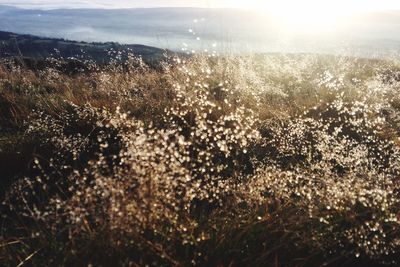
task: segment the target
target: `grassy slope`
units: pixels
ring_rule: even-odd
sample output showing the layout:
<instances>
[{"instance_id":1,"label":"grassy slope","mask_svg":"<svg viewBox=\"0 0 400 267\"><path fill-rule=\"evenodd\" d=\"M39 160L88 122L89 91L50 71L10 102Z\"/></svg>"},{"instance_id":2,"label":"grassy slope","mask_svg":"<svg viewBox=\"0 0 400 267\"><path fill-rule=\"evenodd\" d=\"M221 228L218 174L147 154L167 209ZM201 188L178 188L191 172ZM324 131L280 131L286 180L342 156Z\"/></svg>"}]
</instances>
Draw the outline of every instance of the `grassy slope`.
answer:
<instances>
[{"instance_id":1,"label":"grassy slope","mask_svg":"<svg viewBox=\"0 0 400 267\"><path fill-rule=\"evenodd\" d=\"M174 129L166 119L195 123L197 117L211 109L209 120L234 117L245 131L244 137L231 144L240 146L240 151L232 150L234 157L208 147L212 142L195 144L213 160L206 164L207 171L223 161L228 167L212 179L224 178L240 185L244 190L232 192L217 201L223 201L224 206L216 208L213 203L200 202L188 203L193 210L188 214L181 210L170 213L168 205L150 211L161 210L147 226L117 219L110 210L102 210L107 204L93 204L96 210L83 225L77 228L70 223L53 224L50 218L44 223L31 217L22 218L3 207L10 215L5 217L0 237L0 242L8 243L15 241L19 244L0 247L0 258L10 265L17 264L34 253L33 264L82 265L110 265L117 261L121 264L189 265L195 263L200 265L319 266L377 266L378 262L390 259L378 254L377 261L371 255L363 254L362 260L358 259L353 244L331 254L330 250L335 249L336 236L330 236L330 232L340 233L347 224L347 217L365 220L354 206L349 205L351 213L338 207L334 214L340 223L332 222L332 229L307 217L307 205L297 198L287 200L278 182L274 188L276 195L282 194L282 198L270 196L259 203L255 195L247 196L247 187L257 191L262 185L249 160L251 156L263 163L269 173L278 172L277 177L289 177L293 174L306 178L321 174L327 182L335 174L345 180L353 176L352 170L356 161L352 158L337 171L338 163L322 162L319 153L336 156L336 161L341 161L343 155L336 151L319 151L311 141L326 133L329 147L338 146L335 138L341 138L322 128L330 118L334 125L342 125L356 141L359 135L346 122L360 115L369 123L359 126L362 136L356 145L362 148L365 140L378 125L367 120L384 116L387 120L379 131L371 136L380 140L398 142L399 130L396 120L398 112L398 64L394 62L306 55L271 55L254 58L238 58L209 60L199 57L184 63L174 64L164 71L147 68L134 60L127 66L113 65L82 74L67 75L54 69L36 73L28 70L3 66L0 70L1 133L0 138L0 170L2 174L2 188L7 188L12 182L25 176L35 178L38 174L32 161L39 159L45 173L37 177L55 177L69 181L70 173L55 174L44 164L54 157L61 166L70 166L85 174L84 168L92 168L88 175L104 172L104 166L87 166L88 159L96 159L100 150L106 158L114 153L112 149L125 149L118 142L114 145L115 135L127 140L128 151L146 151L151 154L156 141L150 141L154 132L163 137L163 129ZM168 174L168 166L176 164L157 154L155 165L163 170L154 169L146 183ZM185 131L203 134L201 125L207 122L200 119L198 126L184 127L178 134L195 143L202 138L190 139ZM168 189L157 194L125 200L131 205L147 198L160 205ZM132 176L128 183L140 178L139 174L128 173L116 166L111 177L116 180ZM191 176L204 175L198 172L206 163L189 161ZM218 110L202 101L203 92L198 86L213 96L212 102L224 109ZM147 162L137 162L127 157L127 169L142 166L148 172ZM148 138L150 143L138 148L133 147L136 135ZM258 119L250 122L248 113L234 113L242 105ZM325 235L325 239L306 239L317 229ZM259 131L264 141L251 141L251 130ZM388 172L399 173L396 166L382 165L384 176ZM223 124L230 137L240 136L229 124ZM115 222L90 222L101 216L115 218ZM75 144L82 134L91 140L89 145ZM321 123L312 128L304 118L314 118ZM77 150L79 160L70 162L70 152ZM312 206L324 220L326 209ZM136 209L133 216L127 209L125 216L141 220ZM353 115L341 107L358 107ZM16 197L16 207L19 200L17 192L10 190L11 198ZM88 191L86 199L102 198ZM17 226L23 229L22 236L12 232ZM136 120L144 125L145 130L136 129ZM99 136L107 141L107 147L97 141ZM45 192L38 205L47 203ZM173 219L176 213L181 215L179 224ZM42 234L36 238L27 237L33 232ZM68 205L79 206L81 202L75 203L68 199ZM302 147L313 147L310 151L302 152ZM29 227L30 220L37 222L36 226ZM211 139L218 132L213 132L206 137ZM186 90L177 89L176 84L182 85ZM243 149L249 150L250 155L242 154ZM340 109L334 105L335 101L340 101ZM35 129L27 131L28 125L33 125ZM128 114L121 119L119 112ZM158 149L166 149L163 142ZM253 188L247 181L256 183ZM66 140L62 145L56 140ZM186 167L176 172L186 172ZM112 113L106 116L102 110ZM385 164L378 160L374 164ZM62 135L58 130L62 126Z\"/></svg>"},{"instance_id":2,"label":"grassy slope","mask_svg":"<svg viewBox=\"0 0 400 267\"><path fill-rule=\"evenodd\" d=\"M165 53L172 53L172 52L152 47L141 45L123 45L116 43L89 43L73 41L61 39L47 38L28 35L17 34L13 33L0 31L0 57L22 57L40 60L52 57L69 58L77 58L81 60L92 60L98 63L108 62L111 58L107 51L125 51L130 50L133 54L142 56L145 62L152 64L156 64L162 57L163 59Z\"/></svg>"}]
</instances>

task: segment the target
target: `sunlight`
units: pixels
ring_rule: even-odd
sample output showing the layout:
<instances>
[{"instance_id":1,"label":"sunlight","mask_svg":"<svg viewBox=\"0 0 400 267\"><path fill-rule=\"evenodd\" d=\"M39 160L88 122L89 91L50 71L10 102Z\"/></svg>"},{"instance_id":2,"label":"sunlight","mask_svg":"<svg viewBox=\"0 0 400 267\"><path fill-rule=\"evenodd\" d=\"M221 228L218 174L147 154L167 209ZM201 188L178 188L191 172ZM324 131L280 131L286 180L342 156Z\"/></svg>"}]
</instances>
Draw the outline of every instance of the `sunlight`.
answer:
<instances>
[{"instance_id":1,"label":"sunlight","mask_svg":"<svg viewBox=\"0 0 400 267\"><path fill-rule=\"evenodd\" d=\"M282 0L278 1L268 0L250 0L246 1L238 0L234 0L230 2L231 7L260 11L265 12L271 15L285 28L290 31L311 32L317 32L337 27L346 23L346 22L353 14L380 9L376 2L369 0L360 1L358 0L328 0L324 1L318 0Z\"/></svg>"},{"instance_id":2,"label":"sunlight","mask_svg":"<svg viewBox=\"0 0 400 267\"><path fill-rule=\"evenodd\" d=\"M288 0L282 0L278 2L267 3L262 6L265 10L270 12L286 25L295 30L300 30L315 31L322 30L327 27L335 27L340 21L353 12L353 10L345 8L343 1L330 2L317 0L306 0L302 1Z\"/></svg>"}]
</instances>

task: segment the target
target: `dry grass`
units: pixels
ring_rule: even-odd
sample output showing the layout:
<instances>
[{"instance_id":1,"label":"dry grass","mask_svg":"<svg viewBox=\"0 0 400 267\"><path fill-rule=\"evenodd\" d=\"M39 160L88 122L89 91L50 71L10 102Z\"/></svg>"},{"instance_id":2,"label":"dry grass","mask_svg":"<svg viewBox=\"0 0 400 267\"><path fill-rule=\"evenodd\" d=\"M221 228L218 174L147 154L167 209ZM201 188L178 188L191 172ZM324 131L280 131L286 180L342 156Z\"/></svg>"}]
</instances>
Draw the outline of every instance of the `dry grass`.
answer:
<instances>
[{"instance_id":1,"label":"dry grass","mask_svg":"<svg viewBox=\"0 0 400 267\"><path fill-rule=\"evenodd\" d=\"M91 65L88 71L68 76L54 67L37 73L5 63L0 70L0 100L2 139L0 154L1 172L7 174L1 207L0 260L11 266L18 264L76 266L92 264L97 266L120 265L134 266L151 265L187 266L192 265L223 266L375 266L379 264L399 265L400 167L399 146L400 98L399 66L397 62L307 55L270 55L262 56L207 58L200 55L189 59L170 59L160 71L149 68L139 59L132 57L126 62L114 62L105 67ZM14 173L4 171L11 164L16 165Z\"/></svg>"}]
</instances>

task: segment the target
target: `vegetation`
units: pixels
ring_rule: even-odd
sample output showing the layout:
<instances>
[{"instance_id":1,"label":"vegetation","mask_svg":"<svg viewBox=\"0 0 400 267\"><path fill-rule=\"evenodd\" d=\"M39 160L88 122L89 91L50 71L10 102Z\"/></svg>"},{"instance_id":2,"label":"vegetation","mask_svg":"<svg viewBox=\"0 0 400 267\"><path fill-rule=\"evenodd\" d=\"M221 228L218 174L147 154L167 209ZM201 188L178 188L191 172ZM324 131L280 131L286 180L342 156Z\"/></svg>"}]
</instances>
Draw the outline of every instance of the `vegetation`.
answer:
<instances>
[{"instance_id":1,"label":"vegetation","mask_svg":"<svg viewBox=\"0 0 400 267\"><path fill-rule=\"evenodd\" d=\"M266 55L213 57L200 55L189 58L170 58L157 69L150 67L139 58L130 55L123 60L113 60L103 67L92 63L82 72L66 73L52 65L42 70L33 71L5 61L0 68L0 150L1 192L0 261L7 266L29 264L35 266L115 266L371 266L400 264L400 135L400 65L395 60L373 60L315 55Z\"/></svg>"},{"instance_id":2,"label":"vegetation","mask_svg":"<svg viewBox=\"0 0 400 267\"><path fill-rule=\"evenodd\" d=\"M136 55L140 55L148 65L156 66L164 56L164 54L174 54L170 51L143 45L123 45L111 42L105 43L92 43L73 41L63 39L47 38L30 35L26 35L0 31L0 58L18 58L17 63L22 64L33 69L46 67L46 63L43 67L43 61L50 58L56 58L64 65L71 62L76 64L81 63L91 63L89 61L99 64L109 63L113 59L120 57L125 59L129 54Z\"/></svg>"}]
</instances>

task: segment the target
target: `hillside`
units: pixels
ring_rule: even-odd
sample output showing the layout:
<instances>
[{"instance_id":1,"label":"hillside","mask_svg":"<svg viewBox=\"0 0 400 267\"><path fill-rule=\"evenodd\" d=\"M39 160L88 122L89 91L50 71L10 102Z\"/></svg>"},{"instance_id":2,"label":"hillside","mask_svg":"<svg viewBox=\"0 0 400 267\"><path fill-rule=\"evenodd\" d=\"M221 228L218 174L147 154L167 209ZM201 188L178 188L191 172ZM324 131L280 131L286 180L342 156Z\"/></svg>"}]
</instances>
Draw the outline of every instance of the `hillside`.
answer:
<instances>
[{"instance_id":1,"label":"hillside","mask_svg":"<svg viewBox=\"0 0 400 267\"><path fill-rule=\"evenodd\" d=\"M315 55L270 55L211 57L200 55L152 69L138 59L131 59L129 63L94 66L93 71L69 75L51 67L38 71L0 65L0 265L9 266L219 266L299 266L356 267L399 266L400 252L400 62Z\"/></svg>"},{"instance_id":2,"label":"hillside","mask_svg":"<svg viewBox=\"0 0 400 267\"><path fill-rule=\"evenodd\" d=\"M280 52L286 53L311 52L335 54L346 52L363 56L374 55L381 55L399 49L400 36L398 24L399 12L376 12L356 17L343 27L338 30L327 29L321 32L316 32L311 35L307 32L285 31L285 26L278 24L270 14L248 11L240 11L232 9L176 8L144 8L122 9L59 9L49 10L12 8L0 5L0 30L4 31L89 42L117 42L123 44L142 44L176 51L180 51L184 43L188 45L188 49L201 50L206 49L221 52Z\"/></svg>"},{"instance_id":3,"label":"hillside","mask_svg":"<svg viewBox=\"0 0 400 267\"><path fill-rule=\"evenodd\" d=\"M395 0L320 0L244 1L212 0L206 1L190 0L61 0L0 0L0 267L93 266L160 267L400 267L400 5L395 6Z\"/></svg>"},{"instance_id":4,"label":"hillside","mask_svg":"<svg viewBox=\"0 0 400 267\"><path fill-rule=\"evenodd\" d=\"M114 42L102 43L92 43L73 41L62 39L48 38L22 34L0 31L0 57L3 58L28 58L38 60L42 60L50 58L55 58L67 60L72 60L76 59L83 60L92 60L98 63L102 63L109 62L111 58L115 57L115 52L124 52L125 55L128 51L138 56L141 55L145 62L152 64L158 62L168 51L162 49L141 45L122 45Z\"/></svg>"}]
</instances>

